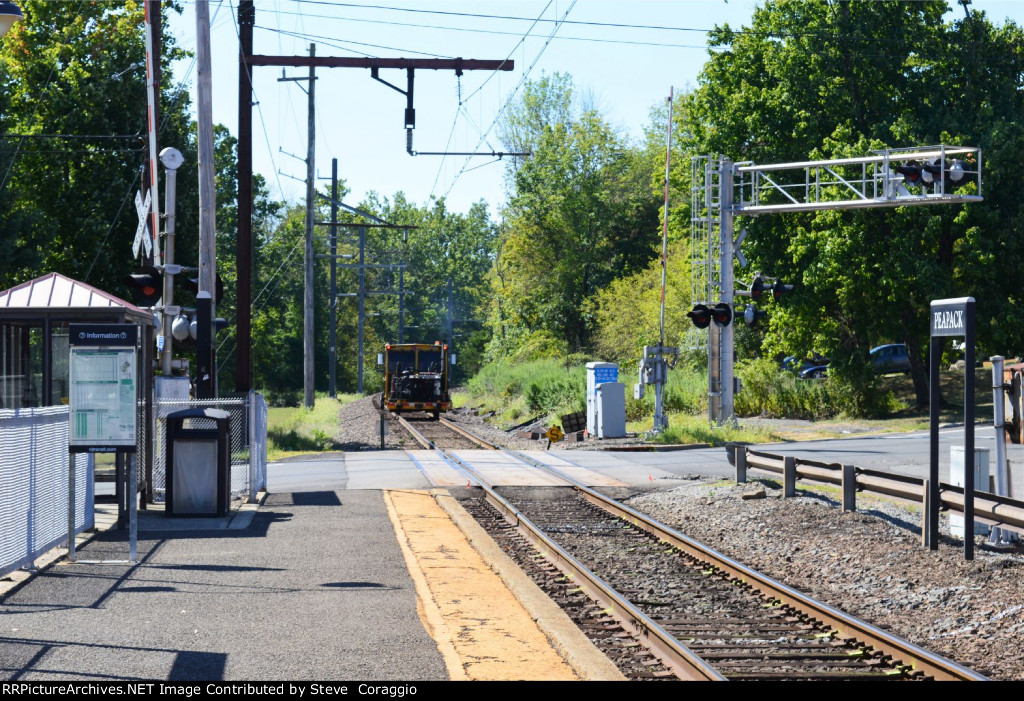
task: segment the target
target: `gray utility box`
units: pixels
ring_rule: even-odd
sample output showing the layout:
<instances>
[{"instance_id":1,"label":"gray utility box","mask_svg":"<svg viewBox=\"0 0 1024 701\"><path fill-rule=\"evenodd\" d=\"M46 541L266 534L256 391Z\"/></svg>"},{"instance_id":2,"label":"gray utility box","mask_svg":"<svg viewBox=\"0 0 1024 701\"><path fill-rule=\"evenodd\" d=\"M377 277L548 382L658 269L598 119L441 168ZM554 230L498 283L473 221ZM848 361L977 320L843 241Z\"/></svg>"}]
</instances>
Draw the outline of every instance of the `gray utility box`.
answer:
<instances>
[{"instance_id":1,"label":"gray utility box","mask_svg":"<svg viewBox=\"0 0 1024 701\"><path fill-rule=\"evenodd\" d=\"M167 415L166 452L166 514L174 516L223 516L228 513L230 502L230 414L226 411L212 408L202 409L197 408L174 412Z\"/></svg>"},{"instance_id":2,"label":"gray utility box","mask_svg":"<svg viewBox=\"0 0 1024 701\"><path fill-rule=\"evenodd\" d=\"M974 465L973 474L975 491L991 492L989 473L989 449L975 447L974 452ZM965 469L968 461L965 446L953 444L950 448L950 482L953 486L964 487L966 478ZM965 522L963 514L949 513L949 524L950 534L962 538L965 532ZM974 530L976 535L984 535L989 533L991 526L975 521Z\"/></svg>"},{"instance_id":3,"label":"gray utility box","mask_svg":"<svg viewBox=\"0 0 1024 701\"><path fill-rule=\"evenodd\" d=\"M598 435L597 412L597 389L602 383L618 382L618 367L616 363L602 362L591 362L586 364L587 382L587 420L586 429L589 435Z\"/></svg>"},{"instance_id":4,"label":"gray utility box","mask_svg":"<svg viewBox=\"0 0 1024 701\"><path fill-rule=\"evenodd\" d=\"M603 383L597 387L597 438L616 438L625 437L626 431L625 384L617 382Z\"/></svg>"}]
</instances>

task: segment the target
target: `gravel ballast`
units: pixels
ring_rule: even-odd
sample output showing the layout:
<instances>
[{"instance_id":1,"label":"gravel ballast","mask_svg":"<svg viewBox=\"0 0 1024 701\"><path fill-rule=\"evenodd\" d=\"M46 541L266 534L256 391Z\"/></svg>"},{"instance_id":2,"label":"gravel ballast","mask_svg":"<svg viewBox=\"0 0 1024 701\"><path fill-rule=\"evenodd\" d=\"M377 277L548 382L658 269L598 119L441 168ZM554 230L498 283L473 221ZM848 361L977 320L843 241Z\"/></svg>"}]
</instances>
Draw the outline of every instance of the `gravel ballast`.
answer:
<instances>
[{"instance_id":1,"label":"gravel ballast","mask_svg":"<svg viewBox=\"0 0 1024 701\"><path fill-rule=\"evenodd\" d=\"M858 512L844 513L829 490L799 492L800 496L783 500L780 484L767 480L746 485L699 481L665 492L652 492L630 499L630 505L720 552L809 595L992 678L1003 680L1024 680L1024 660L1019 641L1024 628L1023 551L999 552L980 547L983 537L977 536L976 560L964 561L961 540L944 537L937 552L921 546L920 513L886 500L858 496ZM744 500L743 495L764 488L765 497Z\"/></svg>"}]
</instances>

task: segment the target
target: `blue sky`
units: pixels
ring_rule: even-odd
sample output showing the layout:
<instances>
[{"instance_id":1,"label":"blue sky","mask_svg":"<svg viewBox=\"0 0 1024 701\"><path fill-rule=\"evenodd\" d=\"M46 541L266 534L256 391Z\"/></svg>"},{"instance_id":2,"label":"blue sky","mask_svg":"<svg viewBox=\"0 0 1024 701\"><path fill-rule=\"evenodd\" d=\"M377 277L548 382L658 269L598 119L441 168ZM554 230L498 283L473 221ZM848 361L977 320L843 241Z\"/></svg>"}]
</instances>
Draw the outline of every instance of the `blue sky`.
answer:
<instances>
[{"instance_id":1,"label":"blue sky","mask_svg":"<svg viewBox=\"0 0 1024 701\"><path fill-rule=\"evenodd\" d=\"M757 3L746 0L603 1L597 0L512 0L481 2L382 0L345 3L322 0L256 0L255 53L306 56L313 42L318 56L436 57L515 60L514 72L465 72L460 82L452 71L417 71L415 79L416 151L501 151L494 123L522 82L555 72L571 73L577 87L591 96L609 121L631 137L640 139L653 106L664 101L673 85L677 91L693 85L707 56L705 32L716 24L746 25ZM495 213L504 199L503 164L488 158L408 156L403 123L406 97L375 81L366 69L318 69L316 165L320 177L330 178L332 157L339 159L339 175L353 192L345 200L356 205L370 190L389 195L402 190L411 201L422 204L432 197L446 196L450 207L462 211L482 198ZM281 68L255 68L254 168L266 177L274 194L293 201L303 198L306 148L306 95L296 82L279 82ZM214 119L237 133L237 0L211 0ZM999 23L1007 17L1024 24L1024 3L1017 0L974 0L972 6ZM195 49L195 4L189 0L168 28L185 48ZM187 83L194 96L195 68L189 61L174 66L174 80ZM381 78L404 88L405 71L381 70ZM305 77L308 69L286 69L288 77Z\"/></svg>"}]
</instances>

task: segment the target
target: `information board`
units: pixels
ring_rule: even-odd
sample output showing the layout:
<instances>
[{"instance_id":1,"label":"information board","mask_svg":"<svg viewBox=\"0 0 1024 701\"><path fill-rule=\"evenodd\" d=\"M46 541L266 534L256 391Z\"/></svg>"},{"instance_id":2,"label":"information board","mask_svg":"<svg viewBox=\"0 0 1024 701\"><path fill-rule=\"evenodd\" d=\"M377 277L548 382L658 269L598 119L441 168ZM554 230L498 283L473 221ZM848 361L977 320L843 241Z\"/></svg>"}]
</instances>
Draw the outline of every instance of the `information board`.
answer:
<instances>
[{"instance_id":1,"label":"information board","mask_svg":"<svg viewBox=\"0 0 1024 701\"><path fill-rule=\"evenodd\" d=\"M70 331L70 383L69 444L74 447L115 447L136 445L137 377L135 340L137 328L132 325L72 325Z\"/></svg>"}]
</instances>

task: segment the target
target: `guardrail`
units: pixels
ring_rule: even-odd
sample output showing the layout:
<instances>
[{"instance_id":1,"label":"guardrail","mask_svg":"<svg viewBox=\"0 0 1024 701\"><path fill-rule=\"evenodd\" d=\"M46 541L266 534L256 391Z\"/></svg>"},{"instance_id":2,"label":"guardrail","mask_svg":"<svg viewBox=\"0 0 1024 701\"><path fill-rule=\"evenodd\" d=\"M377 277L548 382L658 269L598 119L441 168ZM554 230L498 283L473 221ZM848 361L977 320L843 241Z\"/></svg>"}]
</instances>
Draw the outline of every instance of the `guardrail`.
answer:
<instances>
[{"instance_id":1,"label":"guardrail","mask_svg":"<svg viewBox=\"0 0 1024 701\"><path fill-rule=\"evenodd\" d=\"M836 485L842 488L842 506L844 511L856 511L856 492L863 492L893 497L926 506L929 483L928 479L911 477L837 463L827 463L755 451L737 444L728 444L726 448L738 483L745 483L748 470L755 469L783 476L783 497L796 496L796 483L798 479L824 484ZM1024 534L1024 502L987 492L975 491L974 512L977 521ZM943 509L962 513L964 508L963 488L940 482L940 504Z\"/></svg>"}]
</instances>

